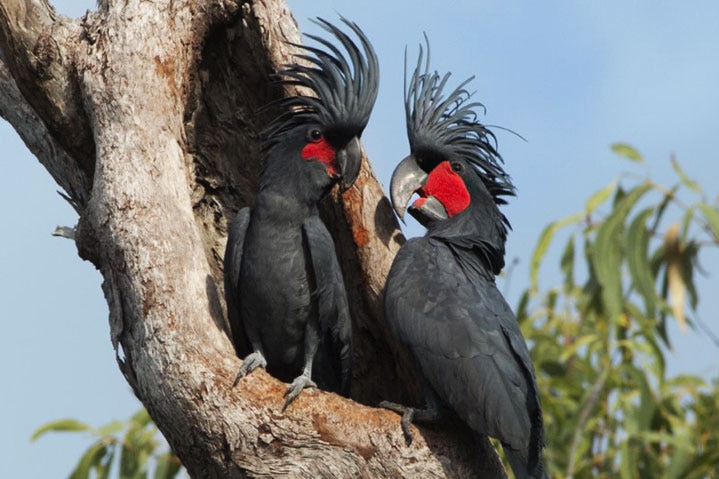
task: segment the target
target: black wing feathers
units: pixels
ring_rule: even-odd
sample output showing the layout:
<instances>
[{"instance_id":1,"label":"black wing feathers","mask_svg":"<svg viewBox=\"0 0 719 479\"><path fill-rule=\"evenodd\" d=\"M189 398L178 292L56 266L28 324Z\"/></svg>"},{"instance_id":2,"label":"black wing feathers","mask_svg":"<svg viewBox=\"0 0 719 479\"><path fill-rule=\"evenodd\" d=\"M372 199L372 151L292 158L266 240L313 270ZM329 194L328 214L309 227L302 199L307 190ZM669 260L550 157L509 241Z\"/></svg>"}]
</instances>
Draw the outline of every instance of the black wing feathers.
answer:
<instances>
[{"instance_id":1,"label":"black wing feathers","mask_svg":"<svg viewBox=\"0 0 719 479\"><path fill-rule=\"evenodd\" d=\"M340 373L341 377L340 392L345 395L349 394L351 375L351 326L349 310L342 273L338 263L333 241L327 229L319 217L313 216L304 221L303 226L304 238L311 257L312 273L314 281L310 284L314 288L312 293L317 305L321 335L329 335L330 340L328 346L332 359L340 364Z\"/></svg>"},{"instance_id":2,"label":"black wing feathers","mask_svg":"<svg viewBox=\"0 0 719 479\"><path fill-rule=\"evenodd\" d=\"M232 336L238 357L244 357L251 352L251 347L245 334L240 315L241 292L239 290L239 283L245 237L250 220L250 207L245 207L240 210L230 225L224 258L224 284L228 315Z\"/></svg>"},{"instance_id":3,"label":"black wing feathers","mask_svg":"<svg viewBox=\"0 0 719 479\"><path fill-rule=\"evenodd\" d=\"M529 437L526 462L529 471L542 471L542 465L540 462L541 452L545 444L544 436L543 419L539 397L539 392L536 386L536 380L528 349L522 335L503 326L502 329L505 336L515 354L515 360L523 366L522 371L525 381L529 388L526 394L527 403L526 408L529 413L532 426Z\"/></svg>"},{"instance_id":4,"label":"black wing feathers","mask_svg":"<svg viewBox=\"0 0 719 479\"><path fill-rule=\"evenodd\" d=\"M427 381L444 400L475 430L498 438L514 449L526 450L530 439L527 434L533 427L532 410L528 409L527 402L535 402L536 392L533 387L533 375L527 349L511 310L492 281L476 277L469 280L454 259L450 248L438 241L423 238L407 241L396 257L387 280L386 313L394 333L414 354Z\"/></svg>"}]
</instances>

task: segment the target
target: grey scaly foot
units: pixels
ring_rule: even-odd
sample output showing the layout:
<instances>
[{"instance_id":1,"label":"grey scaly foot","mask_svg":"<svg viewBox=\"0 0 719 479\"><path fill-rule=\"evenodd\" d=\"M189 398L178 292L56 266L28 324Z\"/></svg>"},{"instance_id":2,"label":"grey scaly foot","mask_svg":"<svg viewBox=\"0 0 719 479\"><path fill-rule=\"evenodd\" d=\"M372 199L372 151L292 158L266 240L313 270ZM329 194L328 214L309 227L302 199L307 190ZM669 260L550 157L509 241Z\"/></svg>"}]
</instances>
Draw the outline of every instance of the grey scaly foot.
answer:
<instances>
[{"instance_id":1,"label":"grey scaly foot","mask_svg":"<svg viewBox=\"0 0 719 479\"><path fill-rule=\"evenodd\" d=\"M380 408L388 409L401 415L401 426L407 447L412 444L413 436L410 426L414 419L415 412L414 408L387 401L382 401L379 405Z\"/></svg>"},{"instance_id":2,"label":"grey scaly foot","mask_svg":"<svg viewBox=\"0 0 719 479\"><path fill-rule=\"evenodd\" d=\"M317 387L316 383L312 381L310 377L303 375L299 375L301 376L296 377L292 383L288 386L283 396L287 398L282 408L283 413L287 407L293 402L303 389L308 388L313 388Z\"/></svg>"},{"instance_id":3,"label":"grey scaly foot","mask_svg":"<svg viewBox=\"0 0 719 479\"><path fill-rule=\"evenodd\" d=\"M241 379L248 374L259 367L266 368L267 362L262 353L258 352L253 352L244 359L239 371L233 383L233 387L235 387L239 381Z\"/></svg>"}]
</instances>

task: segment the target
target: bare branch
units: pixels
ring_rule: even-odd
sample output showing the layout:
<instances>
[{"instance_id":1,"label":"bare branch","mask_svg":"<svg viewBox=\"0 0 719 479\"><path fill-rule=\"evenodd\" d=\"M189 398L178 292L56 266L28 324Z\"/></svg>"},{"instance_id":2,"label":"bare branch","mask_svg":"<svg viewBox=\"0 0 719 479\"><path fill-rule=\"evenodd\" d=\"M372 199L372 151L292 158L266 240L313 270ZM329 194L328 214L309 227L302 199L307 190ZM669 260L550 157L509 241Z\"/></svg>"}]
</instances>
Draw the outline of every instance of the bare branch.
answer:
<instances>
[{"instance_id":1,"label":"bare branch","mask_svg":"<svg viewBox=\"0 0 719 479\"><path fill-rule=\"evenodd\" d=\"M30 151L35 155L56 181L78 205L84 205L87 200L90 189L90 179L79 169L74 167L75 162L60 143L49 131L44 122L24 97L7 67L7 62L2 48L0 48L0 115L11 124L20 136Z\"/></svg>"},{"instance_id":2,"label":"bare branch","mask_svg":"<svg viewBox=\"0 0 719 479\"><path fill-rule=\"evenodd\" d=\"M69 154L74 157L86 176L91 178L94 167L94 147L88 121L83 109L73 71L73 57L80 39L79 24L57 14L45 0L4 0L0 5L0 48L5 52L7 68L12 72L18 87L34 110L42 117L50 132Z\"/></svg>"}]
</instances>

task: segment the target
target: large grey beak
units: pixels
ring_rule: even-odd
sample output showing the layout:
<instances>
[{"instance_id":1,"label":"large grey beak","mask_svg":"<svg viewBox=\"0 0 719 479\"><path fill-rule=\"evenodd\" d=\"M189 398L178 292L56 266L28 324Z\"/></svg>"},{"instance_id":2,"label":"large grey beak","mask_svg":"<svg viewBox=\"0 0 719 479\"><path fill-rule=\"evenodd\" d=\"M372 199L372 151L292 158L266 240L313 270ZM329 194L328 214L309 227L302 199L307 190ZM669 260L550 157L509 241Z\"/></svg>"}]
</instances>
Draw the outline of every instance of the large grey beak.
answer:
<instances>
[{"instance_id":1,"label":"large grey beak","mask_svg":"<svg viewBox=\"0 0 719 479\"><path fill-rule=\"evenodd\" d=\"M418 189L424 185L428 175L419 167L414 156L410 155L401 161L393 172L390 185L390 195L393 206L400 219L404 222L404 215L411 197Z\"/></svg>"},{"instance_id":2,"label":"large grey beak","mask_svg":"<svg viewBox=\"0 0 719 479\"><path fill-rule=\"evenodd\" d=\"M438 199L433 196L429 196L425 200L419 207L415 204L409 206L408 211L417 221L425 227L429 228L431 223L447 219L448 215L446 209Z\"/></svg>"},{"instance_id":3,"label":"large grey beak","mask_svg":"<svg viewBox=\"0 0 719 479\"><path fill-rule=\"evenodd\" d=\"M336 157L342 179L342 189L343 191L347 189L354 183L358 176L361 168L362 154L360 141L356 136L343 148L336 152Z\"/></svg>"}]
</instances>

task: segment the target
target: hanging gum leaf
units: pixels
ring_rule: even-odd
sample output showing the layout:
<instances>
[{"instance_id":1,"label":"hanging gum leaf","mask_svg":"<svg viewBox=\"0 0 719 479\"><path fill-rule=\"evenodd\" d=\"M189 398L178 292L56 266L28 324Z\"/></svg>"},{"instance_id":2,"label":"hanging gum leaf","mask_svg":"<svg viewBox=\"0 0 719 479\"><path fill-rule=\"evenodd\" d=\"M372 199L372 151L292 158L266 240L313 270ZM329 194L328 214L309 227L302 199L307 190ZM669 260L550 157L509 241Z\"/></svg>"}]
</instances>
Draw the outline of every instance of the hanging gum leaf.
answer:
<instances>
[{"instance_id":1,"label":"hanging gum leaf","mask_svg":"<svg viewBox=\"0 0 719 479\"><path fill-rule=\"evenodd\" d=\"M582 214L575 214L566 218L549 224L542 232L532 255L530 266L530 287L532 291L536 291L538 286L538 273L541 262L557 230L569 224L577 222L582 218Z\"/></svg>"},{"instance_id":2,"label":"hanging gum leaf","mask_svg":"<svg viewBox=\"0 0 719 479\"><path fill-rule=\"evenodd\" d=\"M570 236L570 237L561 256L560 265L561 270L564 276L564 283L565 291L569 292L574 285L574 261L575 257L574 236Z\"/></svg>"},{"instance_id":3,"label":"hanging gum leaf","mask_svg":"<svg viewBox=\"0 0 719 479\"><path fill-rule=\"evenodd\" d=\"M622 238L624 223L630 211L641 197L649 190L650 186L646 184L642 184L621 197L616 203L615 208L598 229L591 259L596 273L597 279L602 288L602 300L609 317L613 320L618 316L622 309L623 297L621 275L622 251Z\"/></svg>"},{"instance_id":4,"label":"hanging gum leaf","mask_svg":"<svg viewBox=\"0 0 719 479\"><path fill-rule=\"evenodd\" d=\"M616 179L604 187L597 191L586 201L585 206L585 214L590 215L596 208L607 200L611 196L615 189L617 184Z\"/></svg>"},{"instance_id":5,"label":"hanging gum leaf","mask_svg":"<svg viewBox=\"0 0 719 479\"><path fill-rule=\"evenodd\" d=\"M674 170L680 178L683 184L696 193L702 194L701 189L697 183L689 178L682 169L675 157L671 155L670 159L672 166Z\"/></svg>"},{"instance_id":6,"label":"hanging gum leaf","mask_svg":"<svg viewBox=\"0 0 719 479\"><path fill-rule=\"evenodd\" d=\"M108 453L108 449L101 439L91 446L83 455L80 459L75 469L68 478L71 479L89 479L91 470L102 473L106 469L103 464L103 459Z\"/></svg>"},{"instance_id":7,"label":"hanging gum leaf","mask_svg":"<svg viewBox=\"0 0 719 479\"><path fill-rule=\"evenodd\" d=\"M156 466L154 474L154 479L173 479L178 473L182 465L178 458L174 454L166 453L159 456L156 461Z\"/></svg>"},{"instance_id":8,"label":"hanging gum leaf","mask_svg":"<svg viewBox=\"0 0 719 479\"><path fill-rule=\"evenodd\" d=\"M689 303L692 309L696 309L698 302L698 297L694 283L694 267L698 260L699 246L694 240L687 243L682 243L681 253L682 251L682 269L681 269L683 281L689 296Z\"/></svg>"},{"instance_id":9,"label":"hanging gum leaf","mask_svg":"<svg viewBox=\"0 0 719 479\"><path fill-rule=\"evenodd\" d=\"M92 427L82 422L72 419L61 419L46 424L37 429L32 435L30 439L31 441L35 441L39 437L48 432L68 432L87 431L89 432L94 431Z\"/></svg>"},{"instance_id":10,"label":"hanging gum leaf","mask_svg":"<svg viewBox=\"0 0 719 479\"><path fill-rule=\"evenodd\" d=\"M628 268L630 272L635 289L639 292L643 299L645 304L646 314L649 317L654 317L656 313L656 305L658 299L655 288L655 279L652 273L650 265L650 259L648 256L648 246L650 237L650 233L646 226L648 219L654 212L654 208L651 207L644 210L637 215L631 223L624 239L624 244Z\"/></svg>"},{"instance_id":11,"label":"hanging gum leaf","mask_svg":"<svg viewBox=\"0 0 719 479\"><path fill-rule=\"evenodd\" d=\"M618 155L629 160L641 163L643 162L643 158L641 154L633 147L628 144L624 143L615 143L611 145L612 151Z\"/></svg>"},{"instance_id":12,"label":"hanging gum leaf","mask_svg":"<svg viewBox=\"0 0 719 479\"><path fill-rule=\"evenodd\" d=\"M697 206L704 216L713 233L715 243L719 243L719 210L705 203L701 203Z\"/></svg>"}]
</instances>

